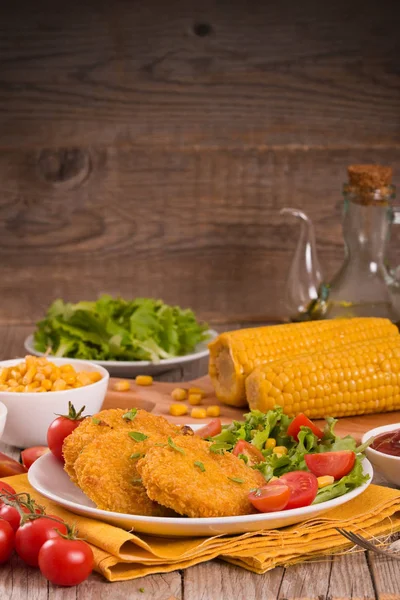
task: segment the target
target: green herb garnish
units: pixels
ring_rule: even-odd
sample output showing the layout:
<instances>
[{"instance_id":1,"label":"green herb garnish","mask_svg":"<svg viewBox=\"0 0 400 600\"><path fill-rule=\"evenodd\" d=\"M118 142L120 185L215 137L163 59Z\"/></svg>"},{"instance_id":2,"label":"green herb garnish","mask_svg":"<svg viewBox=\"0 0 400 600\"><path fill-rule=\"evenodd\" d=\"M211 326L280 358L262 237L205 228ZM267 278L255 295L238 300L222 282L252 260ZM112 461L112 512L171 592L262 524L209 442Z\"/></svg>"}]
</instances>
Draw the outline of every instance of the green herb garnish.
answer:
<instances>
[{"instance_id":1,"label":"green herb garnish","mask_svg":"<svg viewBox=\"0 0 400 600\"><path fill-rule=\"evenodd\" d=\"M131 481L131 483L135 485L140 484L142 483L142 479L140 478L133 478Z\"/></svg>"},{"instance_id":2,"label":"green herb garnish","mask_svg":"<svg viewBox=\"0 0 400 600\"><path fill-rule=\"evenodd\" d=\"M140 589L139 587L139 592L142 593L146 592L145 591L145 590L142 586Z\"/></svg>"},{"instance_id":3,"label":"green herb garnish","mask_svg":"<svg viewBox=\"0 0 400 600\"><path fill-rule=\"evenodd\" d=\"M242 484L244 483L244 480L240 478L230 477L227 478L232 481L237 483Z\"/></svg>"},{"instance_id":4,"label":"green herb garnish","mask_svg":"<svg viewBox=\"0 0 400 600\"><path fill-rule=\"evenodd\" d=\"M149 436L146 435L140 432L129 432L129 437L134 440L138 442L146 440Z\"/></svg>"},{"instance_id":5,"label":"green herb garnish","mask_svg":"<svg viewBox=\"0 0 400 600\"><path fill-rule=\"evenodd\" d=\"M135 418L138 409L136 408L132 408L126 413L122 416L123 419L131 421Z\"/></svg>"},{"instance_id":6,"label":"green herb garnish","mask_svg":"<svg viewBox=\"0 0 400 600\"><path fill-rule=\"evenodd\" d=\"M199 468L201 472L205 472L206 469L205 468L203 463L199 461L196 461L195 460L194 465Z\"/></svg>"},{"instance_id":7,"label":"green herb garnish","mask_svg":"<svg viewBox=\"0 0 400 600\"><path fill-rule=\"evenodd\" d=\"M93 417L92 420L93 424L99 425L101 422L101 420L97 418Z\"/></svg>"},{"instance_id":8,"label":"green herb garnish","mask_svg":"<svg viewBox=\"0 0 400 600\"><path fill-rule=\"evenodd\" d=\"M216 442L210 446L209 450L214 453L221 454L224 452L232 449L232 445L228 443L224 442Z\"/></svg>"},{"instance_id":9,"label":"green herb garnish","mask_svg":"<svg viewBox=\"0 0 400 600\"><path fill-rule=\"evenodd\" d=\"M157 447L161 447L163 448L167 447L167 444L163 443L156 443L153 445Z\"/></svg>"},{"instance_id":10,"label":"green herb garnish","mask_svg":"<svg viewBox=\"0 0 400 600\"><path fill-rule=\"evenodd\" d=\"M137 459L144 456L144 454L139 452L138 452L131 454L129 458L132 459Z\"/></svg>"},{"instance_id":11,"label":"green herb garnish","mask_svg":"<svg viewBox=\"0 0 400 600\"><path fill-rule=\"evenodd\" d=\"M171 437L169 437L168 440L168 445L176 451L180 452L181 454L185 454L184 450L176 445L173 441Z\"/></svg>"}]
</instances>

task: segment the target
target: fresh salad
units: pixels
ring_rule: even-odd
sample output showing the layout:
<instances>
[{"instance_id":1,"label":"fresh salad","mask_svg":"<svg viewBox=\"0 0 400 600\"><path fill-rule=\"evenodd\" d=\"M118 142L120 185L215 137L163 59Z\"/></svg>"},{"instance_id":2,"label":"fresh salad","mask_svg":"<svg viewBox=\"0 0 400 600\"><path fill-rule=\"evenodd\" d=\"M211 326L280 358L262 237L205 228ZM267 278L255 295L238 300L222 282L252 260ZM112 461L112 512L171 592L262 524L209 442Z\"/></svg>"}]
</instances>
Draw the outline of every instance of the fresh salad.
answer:
<instances>
[{"instance_id":1,"label":"fresh salad","mask_svg":"<svg viewBox=\"0 0 400 600\"><path fill-rule=\"evenodd\" d=\"M335 435L334 430L337 419L328 417L323 430L318 427L303 413L291 418L284 414L280 406L266 413L254 410L244 416L245 421L234 421L230 424L222 426L219 418L212 421L203 429L196 432L214 443L210 448L213 452L231 452L240 458L251 467L260 471L266 479L266 485L251 492L249 498L255 507L262 512L285 510L324 502L343 495L368 481L370 475L364 474L362 465L363 453L369 442L358 446L356 440L350 436L341 438Z\"/></svg>"},{"instance_id":2,"label":"fresh salad","mask_svg":"<svg viewBox=\"0 0 400 600\"><path fill-rule=\"evenodd\" d=\"M199 342L207 339L207 325L198 321L192 310L168 305L160 300L148 298L138 298L131 301L104 295L96 301L82 301L75 304L67 303L60 299L51 304L44 319L37 324L37 329L34 335L34 346L37 351L44 352L50 351L52 356L92 360L151 361L156 363L163 359L184 355L191 352Z\"/></svg>"}]
</instances>

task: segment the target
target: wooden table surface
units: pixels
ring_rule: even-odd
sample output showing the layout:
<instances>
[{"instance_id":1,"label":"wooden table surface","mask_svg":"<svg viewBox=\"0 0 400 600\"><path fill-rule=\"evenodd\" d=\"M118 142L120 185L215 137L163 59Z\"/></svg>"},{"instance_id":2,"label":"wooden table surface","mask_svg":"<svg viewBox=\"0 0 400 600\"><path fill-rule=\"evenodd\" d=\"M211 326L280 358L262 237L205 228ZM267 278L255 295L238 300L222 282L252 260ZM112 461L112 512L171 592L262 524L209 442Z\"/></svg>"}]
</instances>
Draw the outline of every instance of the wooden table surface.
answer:
<instances>
[{"instance_id":1,"label":"wooden table surface","mask_svg":"<svg viewBox=\"0 0 400 600\"><path fill-rule=\"evenodd\" d=\"M38 570L26 567L16 557L8 564L0 566L0 600L76 600L107 599L118 600L126 598L133 600L235 600L341 600L345 599L370 600L391 600L400 599L400 562L383 558L371 553L357 553L347 556L326 558L318 562L297 565L287 568L277 568L263 575L257 575L218 560L212 561L168 574L153 575L132 581L110 584L94 572L86 582L75 588L60 588L47 583ZM32 325L0 325L0 359L24 356L23 341L32 329ZM206 361L187 369L171 372L163 376L164 380L176 381L190 379L200 376L206 372ZM0 444L0 450L17 457L18 451ZM386 483L376 479L376 483Z\"/></svg>"}]
</instances>

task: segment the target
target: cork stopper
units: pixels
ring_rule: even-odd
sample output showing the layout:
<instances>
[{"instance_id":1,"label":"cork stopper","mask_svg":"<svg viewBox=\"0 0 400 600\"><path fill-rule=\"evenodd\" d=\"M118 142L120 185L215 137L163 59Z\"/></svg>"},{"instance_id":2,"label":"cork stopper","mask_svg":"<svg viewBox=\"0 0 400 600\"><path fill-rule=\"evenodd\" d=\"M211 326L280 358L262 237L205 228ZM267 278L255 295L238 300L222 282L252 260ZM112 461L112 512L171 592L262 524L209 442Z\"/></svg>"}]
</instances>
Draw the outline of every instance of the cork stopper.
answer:
<instances>
[{"instance_id":1,"label":"cork stopper","mask_svg":"<svg viewBox=\"0 0 400 600\"><path fill-rule=\"evenodd\" d=\"M348 166L348 174L349 182L345 187L345 191L351 195L352 201L365 205L388 204L393 197L394 189L391 184L392 178L392 168L384 166L371 164L361 165L352 165Z\"/></svg>"}]
</instances>

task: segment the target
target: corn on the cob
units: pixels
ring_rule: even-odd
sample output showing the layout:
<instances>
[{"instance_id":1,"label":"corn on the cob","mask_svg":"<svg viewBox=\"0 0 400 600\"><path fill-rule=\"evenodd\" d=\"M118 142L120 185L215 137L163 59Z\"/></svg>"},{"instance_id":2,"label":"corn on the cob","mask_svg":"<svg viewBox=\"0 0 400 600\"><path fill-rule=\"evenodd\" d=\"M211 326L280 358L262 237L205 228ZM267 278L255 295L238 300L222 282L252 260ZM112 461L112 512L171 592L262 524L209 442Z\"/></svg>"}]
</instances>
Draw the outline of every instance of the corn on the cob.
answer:
<instances>
[{"instance_id":1,"label":"corn on the cob","mask_svg":"<svg viewBox=\"0 0 400 600\"><path fill-rule=\"evenodd\" d=\"M332 350L345 344L370 340L389 336L393 337L399 335L397 327L388 320L379 318L353 318L280 325L240 330L221 334L218 338L209 344L210 354L209 371L218 399L224 403L236 406L246 405L245 386L245 379L255 367L265 364L283 357L287 358L320 349Z\"/></svg>"},{"instance_id":2,"label":"corn on the cob","mask_svg":"<svg viewBox=\"0 0 400 600\"><path fill-rule=\"evenodd\" d=\"M281 359L271 363L257 367L246 380L246 392L250 407L265 412L277 405L282 406L285 414L293 416L300 412L314 418L322 418L328 416L338 417L390 411L400 409L400 335L366 342L353 343L334 351L322 351L287 359Z\"/></svg>"}]
</instances>

